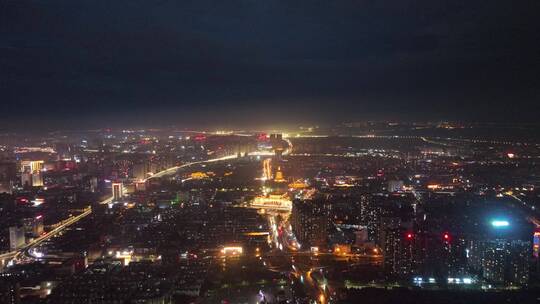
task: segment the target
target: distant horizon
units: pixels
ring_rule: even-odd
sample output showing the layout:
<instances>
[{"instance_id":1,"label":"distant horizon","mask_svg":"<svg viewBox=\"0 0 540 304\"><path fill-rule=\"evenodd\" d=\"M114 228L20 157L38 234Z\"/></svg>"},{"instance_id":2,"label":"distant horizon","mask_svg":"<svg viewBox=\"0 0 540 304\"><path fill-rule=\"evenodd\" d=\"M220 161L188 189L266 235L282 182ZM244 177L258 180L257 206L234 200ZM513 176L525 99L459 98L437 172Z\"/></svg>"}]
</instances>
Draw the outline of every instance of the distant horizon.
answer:
<instances>
[{"instance_id":1,"label":"distant horizon","mask_svg":"<svg viewBox=\"0 0 540 304\"><path fill-rule=\"evenodd\" d=\"M381 128L386 123L390 129L392 123L398 126L428 125L434 130L444 130L448 132L457 132L461 130L477 130L494 131L489 128L495 128L499 130L506 130L510 131L514 130L518 133L527 130L532 131L536 131L540 129L540 122L508 122L486 121L428 120L405 120L389 119L369 120L367 119L354 121L334 122L325 121L321 122L304 122L276 124L251 124L247 123L229 124L212 124L190 123L179 124L167 123L157 124L133 123L121 124L119 123L107 125L95 126L87 126L81 125L77 126L42 127L37 130L33 128L24 127L14 128L0 128L0 136L5 136L11 133L16 134L34 134L38 136L55 133L99 132L144 131L164 131L187 132L203 132L212 133L221 131L234 132L301 132L331 135L337 133L336 128L340 128L351 131L367 127L371 124ZM439 124L448 124L451 126L447 129L438 127ZM374 131L379 132L384 130L379 129ZM368 130L359 130L364 133ZM409 129L410 133L415 129ZM308 128L313 130L308 132Z\"/></svg>"},{"instance_id":2,"label":"distant horizon","mask_svg":"<svg viewBox=\"0 0 540 304\"><path fill-rule=\"evenodd\" d=\"M527 0L517 3L491 2L488 8L483 3L432 1L338 1L302 1L292 4L279 1L230 1L223 3L203 1L97 1L79 0L29 1L5 1L0 14L0 129L41 128L49 129L143 124L160 125L183 123L205 125L294 124L300 122L333 122L366 119L535 122L540 111L540 83L538 78L540 41L537 36L540 23L537 15L540 5L538 1Z\"/></svg>"}]
</instances>

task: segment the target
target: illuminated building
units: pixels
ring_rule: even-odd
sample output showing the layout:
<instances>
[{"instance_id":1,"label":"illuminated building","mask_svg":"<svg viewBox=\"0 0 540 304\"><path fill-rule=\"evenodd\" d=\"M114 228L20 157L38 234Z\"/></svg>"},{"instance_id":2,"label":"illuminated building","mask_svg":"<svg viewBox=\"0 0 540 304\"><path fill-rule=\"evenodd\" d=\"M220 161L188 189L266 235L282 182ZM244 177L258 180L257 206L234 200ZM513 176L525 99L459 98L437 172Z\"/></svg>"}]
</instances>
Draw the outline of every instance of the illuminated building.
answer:
<instances>
[{"instance_id":1,"label":"illuminated building","mask_svg":"<svg viewBox=\"0 0 540 304\"><path fill-rule=\"evenodd\" d=\"M136 191L145 191L146 189L146 182L144 181L138 181L135 183L135 187Z\"/></svg>"},{"instance_id":2,"label":"illuminated building","mask_svg":"<svg viewBox=\"0 0 540 304\"><path fill-rule=\"evenodd\" d=\"M24 186L40 187L43 186L43 181L42 172L44 165L44 160L39 160L35 161L21 161L21 184Z\"/></svg>"},{"instance_id":3,"label":"illuminated building","mask_svg":"<svg viewBox=\"0 0 540 304\"><path fill-rule=\"evenodd\" d=\"M151 172L152 174L151 166L149 162L145 161L146 162L135 164L133 165L132 170L132 177L138 180L142 180L146 179L149 175Z\"/></svg>"},{"instance_id":4,"label":"illuminated building","mask_svg":"<svg viewBox=\"0 0 540 304\"><path fill-rule=\"evenodd\" d=\"M272 179L272 171L271 160L272 159L268 158L263 161L263 177L265 180L269 180Z\"/></svg>"},{"instance_id":5,"label":"illuminated building","mask_svg":"<svg viewBox=\"0 0 540 304\"><path fill-rule=\"evenodd\" d=\"M123 183L113 183L112 185L112 189L113 201L117 201L121 199L123 195L122 184Z\"/></svg>"},{"instance_id":6,"label":"illuminated building","mask_svg":"<svg viewBox=\"0 0 540 304\"><path fill-rule=\"evenodd\" d=\"M415 234L414 265L414 273L426 276L438 278L437 280L442 279L467 276L469 274L466 270L466 260L465 256L466 248L466 240L461 236L454 235L447 231L442 232L437 229L431 229L433 224L430 223L422 229L418 229Z\"/></svg>"},{"instance_id":7,"label":"illuminated building","mask_svg":"<svg viewBox=\"0 0 540 304\"><path fill-rule=\"evenodd\" d=\"M42 160L39 160L35 161L22 161L21 164L22 168L22 172L28 172L33 173L40 172L42 169L43 171L44 161Z\"/></svg>"},{"instance_id":8,"label":"illuminated building","mask_svg":"<svg viewBox=\"0 0 540 304\"><path fill-rule=\"evenodd\" d=\"M280 167L278 167L274 180L274 181L279 183L286 182L286 180L285 180L282 172Z\"/></svg>"},{"instance_id":9,"label":"illuminated building","mask_svg":"<svg viewBox=\"0 0 540 304\"><path fill-rule=\"evenodd\" d=\"M32 186L35 187L42 187L44 185L43 181L43 177L41 173L34 173L36 174L32 174Z\"/></svg>"},{"instance_id":10,"label":"illuminated building","mask_svg":"<svg viewBox=\"0 0 540 304\"><path fill-rule=\"evenodd\" d=\"M44 216L40 215L35 217L30 218L26 218L22 220L25 233L29 234L35 237L36 237L42 234L44 230L43 219L43 217Z\"/></svg>"},{"instance_id":11,"label":"illuminated building","mask_svg":"<svg viewBox=\"0 0 540 304\"><path fill-rule=\"evenodd\" d=\"M533 256L538 259L539 258L540 244L540 229L538 229L534 232L533 237Z\"/></svg>"},{"instance_id":12,"label":"illuminated building","mask_svg":"<svg viewBox=\"0 0 540 304\"><path fill-rule=\"evenodd\" d=\"M292 183L288 184L288 187L292 189L303 189L309 187L309 185L305 182L300 179L298 180L297 180Z\"/></svg>"},{"instance_id":13,"label":"illuminated building","mask_svg":"<svg viewBox=\"0 0 540 304\"><path fill-rule=\"evenodd\" d=\"M251 206L255 208L263 208L269 210L290 211L292 207L292 203L290 199L285 195L271 195L273 194L265 196L256 196L251 205Z\"/></svg>"},{"instance_id":14,"label":"illuminated building","mask_svg":"<svg viewBox=\"0 0 540 304\"><path fill-rule=\"evenodd\" d=\"M533 245L528 237L519 234L520 228L519 222L511 221L505 218L494 218L488 224L489 234L485 235L480 235L469 242L467 260L469 266L480 274L486 280L500 286L522 286L529 284L529 267L530 259L533 253Z\"/></svg>"},{"instance_id":15,"label":"illuminated building","mask_svg":"<svg viewBox=\"0 0 540 304\"><path fill-rule=\"evenodd\" d=\"M9 229L10 250L15 250L25 245L25 232L24 227L18 227L14 226L9 228Z\"/></svg>"},{"instance_id":16,"label":"illuminated building","mask_svg":"<svg viewBox=\"0 0 540 304\"><path fill-rule=\"evenodd\" d=\"M206 173L202 172L194 172L190 174L190 177L193 179L201 179L208 178L208 175Z\"/></svg>"},{"instance_id":17,"label":"illuminated building","mask_svg":"<svg viewBox=\"0 0 540 304\"><path fill-rule=\"evenodd\" d=\"M323 201L307 201L295 200L293 204L291 216L291 225L294 233L300 244L310 246L324 247L327 243L328 234L328 230L330 226L330 221L329 217L330 213L330 205Z\"/></svg>"},{"instance_id":18,"label":"illuminated building","mask_svg":"<svg viewBox=\"0 0 540 304\"><path fill-rule=\"evenodd\" d=\"M127 266L131 262L133 254L133 248L129 248L121 251L116 251L115 256L115 258L122 260L124 265Z\"/></svg>"},{"instance_id":19,"label":"illuminated building","mask_svg":"<svg viewBox=\"0 0 540 304\"><path fill-rule=\"evenodd\" d=\"M351 253L351 245L347 244L335 244L333 250L334 254L337 255L346 255Z\"/></svg>"},{"instance_id":20,"label":"illuminated building","mask_svg":"<svg viewBox=\"0 0 540 304\"><path fill-rule=\"evenodd\" d=\"M529 278L529 259L531 255L531 242L517 239L512 240L500 239L485 239L470 241L469 258L469 264L472 268L481 273L484 279L495 284L504 285L516 285L520 286L528 284Z\"/></svg>"},{"instance_id":21,"label":"illuminated building","mask_svg":"<svg viewBox=\"0 0 540 304\"><path fill-rule=\"evenodd\" d=\"M277 158L280 159L285 149L284 147L284 143L282 134L278 133L276 134L270 134L270 142Z\"/></svg>"},{"instance_id":22,"label":"illuminated building","mask_svg":"<svg viewBox=\"0 0 540 304\"><path fill-rule=\"evenodd\" d=\"M34 217L34 220L32 229L32 233L36 236L38 236L44 233L44 225L43 216L41 215L37 215L39 216Z\"/></svg>"},{"instance_id":23,"label":"illuminated building","mask_svg":"<svg viewBox=\"0 0 540 304\"><path fill-rule=\"evenodd\" d=\"M93 192L94 192L98 191L98 179L95 177L91 177L91 178L89 182L90 186L90 191Z\"/></svg>"},{"instance_id":24,"label":"illuminated building","mask_svg":"<svg viewBox=\"0 0 540 304\"><path fill-rule=\"evenodd\" d=\"M404 182L400 180L389 180L388 183L387 191L390 192L398 192L403 190L404 186Z\"/></svg>"},{"instance_id":25,"label":"illuminated building","mask_svg":"<svg viewBox=\"0 0 540 304\"><path fill-rule=\"evenodd\" d=\"M221 254L226 257L238 257L242 255L243 253L243 247L239 246L226 246L221 249Z\"/></svg>"},{"instance_id":26,"label":"illuminated building","mask_svg":"<svg viewBox=\"0 0 540 304\"><path fill-rule=\"evenodd\" d=\"M391 217L383 217L381 220L381 227L379 231L379 246L383 249L385 270L391 275L401 277L406 277L412 274L415 270L415 247L418 236L410 230L406 229L401 226L401 221L399 218Z\"/></svg>"},{"instance_id":27,"label":"illuminated building","mask_svg":"<svg viewBox=\"0 0 540 304\"><path fill-rule=\"evenodd\" d=\"M21 173L21 185L24 187L30 187L32 184L32 174L30 173Z\"/></svg>"}]
</instances>

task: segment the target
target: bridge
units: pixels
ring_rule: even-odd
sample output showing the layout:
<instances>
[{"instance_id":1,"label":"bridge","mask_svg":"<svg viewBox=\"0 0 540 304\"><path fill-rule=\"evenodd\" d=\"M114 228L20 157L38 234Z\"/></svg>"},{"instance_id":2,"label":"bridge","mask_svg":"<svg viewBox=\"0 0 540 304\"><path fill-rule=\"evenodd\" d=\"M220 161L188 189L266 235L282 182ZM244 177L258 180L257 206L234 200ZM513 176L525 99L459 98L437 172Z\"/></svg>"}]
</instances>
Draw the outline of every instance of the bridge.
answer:
<instances>
[{"instance_id":1,"label":"bridge","mask_svg":"<svg viewBox=\"0 0 540 304\"><path fill-rule=\"evenodd\" d=\"M92 209L89 205L80 215L73 216L61 221L55 228L48 232L33 240L27 244L17 249L0 255L0 266L4 266L14 259L16 259L23 254L36 247L43 242L53 237L66 228L76 223L92 213Z\"/></svg>"}]
</instances>

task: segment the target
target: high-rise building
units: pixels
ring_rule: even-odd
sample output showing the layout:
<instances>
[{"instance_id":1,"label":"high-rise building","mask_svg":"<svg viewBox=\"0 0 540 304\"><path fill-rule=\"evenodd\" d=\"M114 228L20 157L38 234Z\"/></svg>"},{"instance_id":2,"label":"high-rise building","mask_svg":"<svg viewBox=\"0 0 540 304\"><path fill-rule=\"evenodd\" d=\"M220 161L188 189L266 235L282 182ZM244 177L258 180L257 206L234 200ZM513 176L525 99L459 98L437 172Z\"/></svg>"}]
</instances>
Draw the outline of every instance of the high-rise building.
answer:
<instances>
[{"instance_id":1,"label":"high-rise building","mask_svg":"<svg viewBox=\"0 0 540 304\"><path fill-rule=\"evenodd\" d=\"M21 172L21 185L24 187L31 187L32 185L32 175L31 173L27 173L23 172L22 174Z\"/></svg>"},{"instance_id":2,"label":"high-rise building","mask_svg":"<svg viewBox=\"0 0 540 304\"><path fill-rule=\"evenodd\" d=\"M43 177L41 173L42 172L32 173L32 186L35 187L41 187L44 185L43 178Z\"/></svg>"},{"instance_id":3,"label":"high-rise building","mask_svg":"<svg viewBox=\"0 0 540 304\"><path fill-rule=\"evenodd\" d=\"M141 163L134 164L132 168L132 177L138 180L143 180L147 178L149 173L151 173L151 167L149 162L145 161Z\"/></svg>"},{"instance_id":4,"label":"high-rise building","mask_svg":"<svg viewBox=\"0 0 540 304\"><path fill-rule=\"evenodd\" d=\"M29 234L35 237L36 237L42 234L44 230L43 219L43 217L44 216L40 215L35 217L30 218L26 218L22 220L23 226L26 234Z\"/></svg>"},{"instance_id":5,"label":"high-rise building","mask_svg":"<svg viewBox=\"0 0 540 304\"><path fill-rule=\"evenodd\" d=\"M534 231L533 236L533 254L534 258L539 259L540 253L540 228L538 228Z\"/></svg>"},{"instance_id":6,"label":"high-rise building","mask_svg":"<svg viewBox=\"0 0 540 304\"><path fill-rule=\"evenodd\" d=\"M494 284L505 285L516 285L520 286L528 284L529 278L529 263L531 255L531 242L527 240L512 239L481 239L472 241L469 245L468 261L470 266L481 274L484 279Z\"/></svg>"},{"instance_id":7,"label":"high-rise building","mask_svg":"<svg viewBox=\"0 0 540 304\"><path fill-rule=\"evenodd\" d=\"M285 144L281 133L276 133L278 134L270 134L270 135L269 139L271 144L277 158L280 159L285 149Z\"/></svg>"},{"instance_id":8,"label":"high-rise building","mask_svg":"<svg viewBox=\"0 0 540 304\"><path fill-rule=\"evenodd\" d=\"M97 177L91 177L89 181L90 187L90 191L93 192L97 192L98 190L98 181Z\"/></svg>"},{"instance_id":9,"label":"high-rise building","mask_svg":"<svg viewBox=\"0 0 540 304\"><path fill-rule=\"evenodd\" d=\"M24 186L40 187L44 185L43 180L42 171L44 167L44 160L25 160L21 162L21 184Z\"/></svg>"},{"instance_id":10,"label":"high-rise building","mask_svg":"<svg viewBox=\"0 0 540 304\"><path fill-rule=\"evenodd\" d=\"M0 193L11 193L12 191L13 185L16 180L16 164L13 162L0 162Z\"/></svg>"},{"instance_id":11,"label":"high-rise building","mask_svg":"<svg viewBox=\"0 0 540 304\"><path fill-rule=\"evenodd\" d=\"M15 250L21 247L25 244L25 232L24 227L21 227L13 226L9 228L10 246L10 250Z\"/></svg>"},{"instance_id":12,"label":"high-rise building","mask_svg":"<svg viewBox=\"0 0 540 304\"><path fill-rule=\"evenodd\" d=\"M308 200L304 201L296 200L293 204L291 216L291 224L294 234L301 245L325 247L327 243L328 234L328 230L330 226L330 219L329 217L330 205L323 201L315 200L314 201Z\"/></svg>"},{"instance_id":13,"label":"high-rise building","mask_svg":"<svg viewBox=\"0 0 540 304\"><path fill-rule=\"evenodd\" d=\"M416 270L415 265L415 254L417 235L410 229L406 229L399 217L386 216L380 218L380 224L378 240L378 246L383 249L385 270L392 275L401 277L405 277L411 274Z\"/></svg>"},{"instance_id":14,"label":"high-rise building","mask_svg":"<svg viewBox=\"0 0 540 304\"><path fill-rule=\"evenodd\" d=\"M120 200L122 197L123 196L122 183L112 183L112 190L113 200L116 201Z\"/></svg>"},{"instance_id":15,"label":"high-rise building","mask_svg":"<svg viewBox=\"0 0 540 304\"><path fill-rule=\"evenodd\" d=\"M404 186L404 182L400 180L391 180L389 181L388 182L387 191L390 192L398 192L403 190Z\"/></svg>"}]
</instances>

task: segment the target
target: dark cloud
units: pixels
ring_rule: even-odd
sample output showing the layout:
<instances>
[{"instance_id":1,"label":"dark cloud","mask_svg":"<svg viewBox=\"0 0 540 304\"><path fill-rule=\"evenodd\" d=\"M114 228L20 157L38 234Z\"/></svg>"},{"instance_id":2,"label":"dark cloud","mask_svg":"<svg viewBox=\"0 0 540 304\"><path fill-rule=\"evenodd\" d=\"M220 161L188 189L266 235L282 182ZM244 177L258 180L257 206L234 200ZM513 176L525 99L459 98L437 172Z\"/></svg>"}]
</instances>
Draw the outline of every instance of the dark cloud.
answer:
<instances>
[{"instance_id":1,"label":"dark cloud","mask_svg":"<svg viewBox=\"0 0 540 304\"><path fill-rule=\"evenodd\" d=\"M194 116L218 111L219 115L203 117L209 121L259 121L288 112L282 118L287 120L376 118L385 116L409 118L507 120L532 120L539 109L540 25L537 15L540 3L534 0L514 1L378 1L374 0L338 1L281 1L265 0L222 1L78 0L0 0L0 95L3 126L27 119L70 125L76 116L80 122L140 121L140 115L169 123L200 121Z\"/></svg>"}]
</instances>

